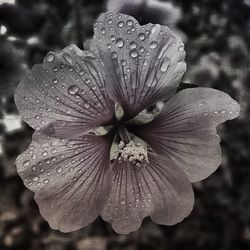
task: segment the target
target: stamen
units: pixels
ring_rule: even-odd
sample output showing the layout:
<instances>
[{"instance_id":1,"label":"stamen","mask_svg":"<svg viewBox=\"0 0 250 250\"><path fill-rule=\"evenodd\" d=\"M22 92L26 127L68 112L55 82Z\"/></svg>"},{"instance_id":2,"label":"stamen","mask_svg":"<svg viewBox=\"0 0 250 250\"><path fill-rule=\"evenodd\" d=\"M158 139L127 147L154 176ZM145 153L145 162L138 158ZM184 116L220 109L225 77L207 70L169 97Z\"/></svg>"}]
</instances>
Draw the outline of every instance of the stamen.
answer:
<instances>
[{"instance_id":1,"label":"stamen","mask_svg":"<svg viewBox=\"0 0 250 250\"><path fill-rule=\"evenodd\" d=\"M148 163L147 149L140 143L136 143L136 144L131 140L126 144L122 141L121 140L118 146L118 161L127 161L131 162L137 166L139 167L142 164L146 162Z\"/></svg>"}]
</instances>

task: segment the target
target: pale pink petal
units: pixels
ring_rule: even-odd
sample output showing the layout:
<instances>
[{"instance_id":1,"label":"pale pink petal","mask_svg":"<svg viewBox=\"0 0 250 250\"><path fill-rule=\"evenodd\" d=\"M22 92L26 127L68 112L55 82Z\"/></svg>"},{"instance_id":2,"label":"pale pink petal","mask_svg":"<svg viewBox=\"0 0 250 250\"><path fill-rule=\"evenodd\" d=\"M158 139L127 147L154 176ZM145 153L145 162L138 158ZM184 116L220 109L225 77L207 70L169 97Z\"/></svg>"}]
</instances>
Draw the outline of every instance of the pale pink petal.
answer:
<instances>
[{"instance_id":1,"label":"pale pink petal","mask_svg":"<svg viewBox=\"0 0 250 250\"><path fill-rule=\"evenodd\" d=\"M117 102L121 104L125 112L126 118L131 118L139 112L147 107L152 105L160 99L166 99L174 94L186 67L184 60L185 56L184 46L180 39L167 27L150 24L141 27L136 20L131 16L120 14L105 13L99 17L94 27L95 33L94 39L95 45L99 51L99 55L105 66L106 79L109 84L107 86L110 96Z\"/></svg>"},{"instance_id":2,"label":"pale pink petal","mask_svg":"<svg viewBox=\"0 0 250 250\"><path fill-rule=\"evenodd\" d=\"M172 162L164 159L156 155L149 154L149 163L142 167L136 167L128 162L119 163L115 162L113 166L112 183L112 190L108 201L101 214L103 219L111 223L114 230L118 233L126 234L138 230L144 217L151 215L152 219L159 224L171 225L179 222L185 218L192 210L194 200L192 186L183 172ZM161 216L161 220L159 220L159 216Z\"/></svg>"},{"instance_id":3,"label":"pale pink petal","mask_svg":"<svg viewBox=\"0 0 250 250\"><path fill-rule=\"evenodd\" d=\"M86 136L79 140L70 140L51 138L38 132L33 135L33 140L28 149L17 158L16 163L18 172L27 188L35 192L35 199L40 209L41 214L48 222L53 229L57 229L63 232L68 232L76 230L86 226L95 220L100 213L104 204L107 200L110 190L110 185L109 178L110 174L109 159L110 141L104 138L95 136Z\"/></svg>"},{"instance_id":4,"label":"pale pink petal","mask_svg":"<svg viewBox=\"0 0 250 250\"><path fill-rule=\"evenodd\" d=\"M217 134L216 129L217 125L226 121L236 118L239 114L240 108L239 104L228 95L220 91L209 88L197 88L193 89L186 89L178 93L168 101L160 114L151 123L146 125L142 128L138 129L138 133L153 149L156 153L164 156L169 159L171 159L185 172L189 179L193 182L199 181L207 177L216 170L221 163L222 159L221 157L220 138Z\"/></svg>"},{"instance_id":5,"label":"pale pink petal","mask_svg":"<svg viewBox=\"0 0 250 250\"><path fill-rule=\"evenodd\" d=\"M70 45L63 50L55 53L49 52L44 60L43 64L35 65L28 75L19 85L15 94L15 101L19 112L24 120L33 128L37 130L43 130L44 133L61 137L68 137L72 138L72 136L82 134L93 128L111 122L113 117L113 105L107 96L105 88L106 83L105 81L102 63L97 59L93 57L91 53L84 52L74 45Z\"/></svg>"}]
</instances>

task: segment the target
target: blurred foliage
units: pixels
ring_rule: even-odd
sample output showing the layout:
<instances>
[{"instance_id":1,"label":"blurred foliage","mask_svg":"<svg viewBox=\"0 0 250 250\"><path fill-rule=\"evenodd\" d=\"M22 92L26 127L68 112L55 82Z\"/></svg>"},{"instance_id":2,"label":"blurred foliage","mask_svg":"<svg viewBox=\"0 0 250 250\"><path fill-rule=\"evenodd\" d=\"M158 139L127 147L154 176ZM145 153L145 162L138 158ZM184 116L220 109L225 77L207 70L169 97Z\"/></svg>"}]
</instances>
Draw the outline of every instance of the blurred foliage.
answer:
<instances>
[{"instance_id":1,"label":"blurred foliage","mask_svg":"<svg viewBox=\"0 0 250 250\"><path fill-rule=\"evenodd\" d=\"M162 250L166 249L177 250L194 250L235 250L250 249L250 97L250 55L249 50L250 42L250 10L249 1L237 0L178 0L168 1L179 8L182 14L175 25L186 42L188 70L182 81L217 88L227 93L240 102L242 109L241 115L238 119L226 123L219 128L219 132L222 137L223 164L214 174L203 182L194 184L196 196L195 208L189 217L181 223L173 227L159 226L146 219L139 231L128 235L116 235L108 224L99 219L88 227L74 233L66 234L51 230L48 225L39 214L38 208L33 199L33 194L25 188L17 174L14 163L16 156L24 150L30 142L32 130L24 124L20 127L13 127L14 121L19 120L13 100L13 92L15 87L27 70L36 63L40 63L47 52L61 49L72 42L82 48L83 41L92 35L92 26L95 19L105 8L105 3L101 0L84 1L78 0L16 0L16 4L0 4L0 162L0 249L27 250L102 250L106 249L117 250Z\"/></svg>"}]
</instances>

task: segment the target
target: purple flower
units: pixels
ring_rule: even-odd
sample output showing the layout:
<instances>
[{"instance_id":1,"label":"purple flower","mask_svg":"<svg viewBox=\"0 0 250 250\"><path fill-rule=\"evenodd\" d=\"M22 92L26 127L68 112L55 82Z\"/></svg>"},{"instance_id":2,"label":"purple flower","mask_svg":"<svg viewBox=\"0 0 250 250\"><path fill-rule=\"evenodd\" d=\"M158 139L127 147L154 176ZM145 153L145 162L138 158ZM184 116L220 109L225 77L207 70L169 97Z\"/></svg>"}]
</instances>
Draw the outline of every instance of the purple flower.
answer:
<instances>
[{"instance_id":1,"label":"purple flower","mask_svg":"<svg viewBox=\"0 0 250 250\"><path fill-rule=\"evenodd\" d=\"M133 17L120 14L104 13L98 19L94 27L95 35L91 47L92 51L83 51L72 45L59 52L47 54L42 65L35 65L27 77L20 84L14 97L19 111L23 118L35 131L32 142L28 149L18 157L16 161L18 172L27 187L35 193L35 199L39 206L41 213L53 229L58 229L64 232L70 232L86 226L92 222L100 215L105 220L111 223L114 230L119 233L128 233L139 228L144 217L150 216L154 222L166 225L172 225L179 222L189 215L193 207L194 199L191 182L200 181L214 172L221 162L220 138L216 133L216 125L238 116L240 108L236 102L223 92L208 88L199 88L182 90L176 94L176 90L186 68L184 46L178 37L167 27L150 24L141 27ZM165 101L163 108L155 113L149 110L161 100Z\"/></svg>"}]
</instances>

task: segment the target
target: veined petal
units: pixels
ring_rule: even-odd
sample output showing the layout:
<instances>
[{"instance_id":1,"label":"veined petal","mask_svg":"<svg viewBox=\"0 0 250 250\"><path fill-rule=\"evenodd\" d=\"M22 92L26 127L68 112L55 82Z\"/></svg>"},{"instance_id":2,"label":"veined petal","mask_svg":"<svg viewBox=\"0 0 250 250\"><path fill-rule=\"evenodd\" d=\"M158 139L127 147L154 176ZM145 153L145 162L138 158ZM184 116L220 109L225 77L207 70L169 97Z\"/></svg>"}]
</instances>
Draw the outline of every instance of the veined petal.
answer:
<instances>
[{"instance_id":1,"label":"veined petal","mask_svg":"<svg viewBox=\"0 0 250 250\"><path fill-rule=\"evenodd\" d=\"M113 228L116 232L125 234L137 230L139 228L144 217L151 215L152 219L159 224L171 225L179 222L185 218L192 210L194 200L192 187L182 170L177 167L173 162L164 159L156 155L149 154L149 164L147 163L142 167L137 167L128 162L119 163L117 162L113 163L112 186L111 194L108 201L101 214L103 219L111 223ZM160 215L162 219L158 219Z\"/></svg>"},{"instance_id":2,"label":"veined petal","mask_svg":"<svg viewBox=\"0 0 250 250\"><path fill-rule=\"evenodd\" d=\"M72 140L58 139L44 135L35 131L32 142L28 149L17 158L16 163L18 172L27 188L35 192L35 199L40 209L41 214L48 222L53 229L58 229L63 232L68 232L80 229L85 226L94 221L99 214L108 197L110 190L110 184L108 179L110 174L109 159L110 142L105 138L98 136L85 136L80 140Z\"/></svg>"},{"instance_id":3,"label":"veined petal","mask_svg":"<svg viewBox=\"0 0 250 250\"><path fill-rule=\"evenodd\" d=\"M49 52L44 60L43 64L35 65L28 75L19 85L15 94L15 101L19 112L27 123L34 129L41 130L46 134L66 138L71 138L85 133L90 129L97 127L110 122L114 115L113 104L107 96L105 88L105 82L102 63L97 59L93 57L91 53L84 52L74 45L70 45L63 50L55 53Z\"/></svg>"},{"instance_id":4,"label":"veined petal","mask_svg":"<svg viewBox=\"0 0 250 250\"><path fill-rule=\"evenodd\" d=\"M221 156L220 139L216 132L217 125L226 121L236 118L239 114L240 108L239 104L228 95L220 91L209 88L197 88L193 89L186 89L179 92L166 103L162 111L153 121L142 128L138 129L138 133L152 148L156 153L174 161L176 165L180 167L186 174L191 182L199 181L207 177L217 169L222 160Z\"/></svg>"},{"instance_id":5,"label":"veined petal","mask_svg":"<svg viewBox=\"0 0 250 250\"><path fill-rule=\"evenodd\" d=\"M125 116L128 120L144 109L152 105L160 99L167 99L174 94L186 67L184 60L185 56L184 46L180 39L167 27L158 25L149 24L141 27L133 17L127 15L108 13L104 13L98 19L94 27L95 33L94 39L96 48L98 48L100 57L104 63L107 82L109 82L108 88L110 96L117 102L120 103L125 111Z\"/></svg>"}]
</instances>

